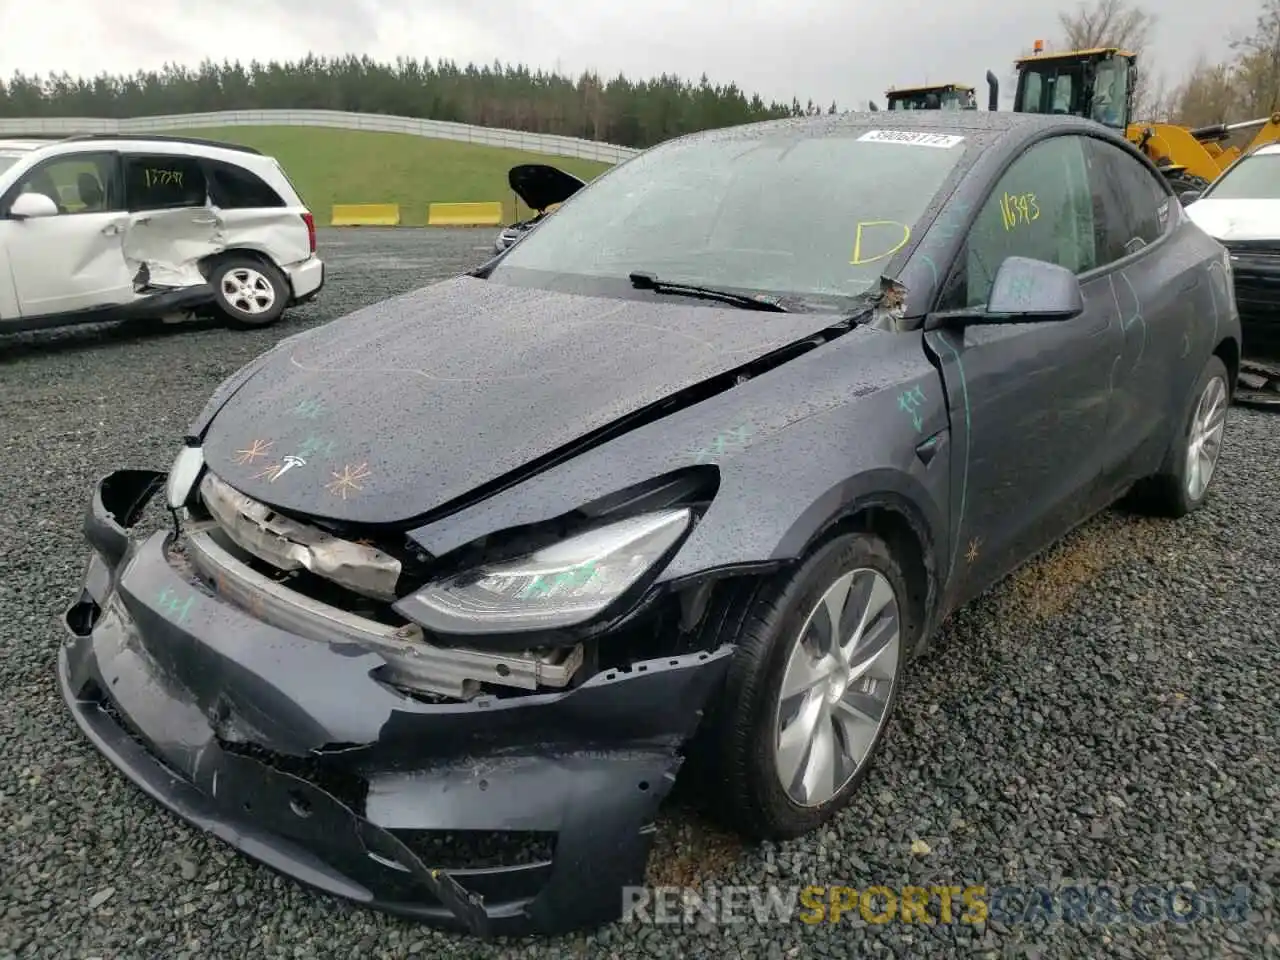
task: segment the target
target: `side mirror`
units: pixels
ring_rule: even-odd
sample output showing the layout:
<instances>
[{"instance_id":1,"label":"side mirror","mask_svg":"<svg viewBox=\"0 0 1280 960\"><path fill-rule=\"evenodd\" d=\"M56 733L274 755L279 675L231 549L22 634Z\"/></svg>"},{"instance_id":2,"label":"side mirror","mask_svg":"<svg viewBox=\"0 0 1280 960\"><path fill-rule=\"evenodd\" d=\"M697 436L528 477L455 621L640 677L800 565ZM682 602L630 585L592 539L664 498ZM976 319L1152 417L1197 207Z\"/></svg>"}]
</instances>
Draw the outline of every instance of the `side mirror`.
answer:
<instances>
[{"instance_id":1,"label":"side mirror","mask_svg":"<svg viewBox=\"0 0 1280 960\"><path fill-rule=\"evenodd\" d=\"M1083 295L1077 276L1069 269L1048 262L1015 256L1006 258L997 271L987 305L983 307L936 313L926 319L925 329L973 324L996 324L1061 321L1075 318L1084 311Z\"/></svg>"},{"instance_id":2,"label":"side mirror","mask_svg":"<svg viewBox=\"0 0 1280 960\"><path fill-rule=\"evenodd\" d=\"M1189 205L1200 199L1201 195L1200 191L1191 190L1189 191L1184 191L1179 194L1179 200L1184 207Z\"/></svg>"},{"instance_id":3,"label":"side mirror","mask_svg":"<svg viewBox=\"0 0 1280 960\"><path fill-rule=\"evenodd\" d=\"M58 215L58 209L56 203L46 195L34 192L22 193L15 198L10 207L9 216L14 219L19 220L54 216Z\"/></svg>"}]
</instances>

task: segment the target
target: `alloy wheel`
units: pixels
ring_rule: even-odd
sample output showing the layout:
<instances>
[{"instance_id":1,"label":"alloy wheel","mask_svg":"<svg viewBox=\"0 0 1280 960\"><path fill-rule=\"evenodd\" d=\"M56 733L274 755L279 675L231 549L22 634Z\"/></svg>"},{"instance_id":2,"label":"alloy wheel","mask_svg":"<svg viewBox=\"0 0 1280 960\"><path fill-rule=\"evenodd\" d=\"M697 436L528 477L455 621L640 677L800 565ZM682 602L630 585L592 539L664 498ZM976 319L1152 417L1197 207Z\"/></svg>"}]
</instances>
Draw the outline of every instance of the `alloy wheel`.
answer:
<instances>
[{"instance_id":1,"label":"alloy wheel","mask_svg":"<svg viewBox=\"0 0 1280 960\"><path fill-rule=\"evenodd\" d=\"M245 267L237 267L224 274L221 281L221 292L226 302L243 313L257 315L267 312L273 307L276 297L275 290L268 278L258 271Z\"/></svg>"},{"instance_id":2,"label":"alloy wheel","mask_svg":"<svg viewBox=\"0 0 1280 960\"><path fill-rule=\"evenodd\" d=\"M775 722L775 765L780 782L793 802L804 807L816 807L833 798L851 781L863 765L884 724L897 676L901 627L898 599L889 581L875 569L863 568L844 574L829 587L812 610L794 641L784 673Z\"/></svg>"},{"instance_id":3,"label":"alloy wheel","mask_svg":"<svg viewBox=\"0 0 1280 960\"><path fill-rule=\"evenodd\" d=\"M1186 458L1186 493L1191 500L1197 501L1205 494L1214 473L1221 449L1228 406L1226 385L1221 378L1214 376L1206 385L1199 399L1190 427Z\"/></svg>"}]
</instances>

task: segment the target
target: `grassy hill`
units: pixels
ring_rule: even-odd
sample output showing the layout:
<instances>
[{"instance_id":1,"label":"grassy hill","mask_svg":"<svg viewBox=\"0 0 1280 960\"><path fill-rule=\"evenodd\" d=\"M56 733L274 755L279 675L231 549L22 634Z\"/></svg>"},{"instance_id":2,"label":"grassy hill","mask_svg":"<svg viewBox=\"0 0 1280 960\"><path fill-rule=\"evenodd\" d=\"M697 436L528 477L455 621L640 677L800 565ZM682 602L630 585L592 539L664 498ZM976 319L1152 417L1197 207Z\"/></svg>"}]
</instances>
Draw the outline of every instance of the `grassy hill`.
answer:
<instances>
[{"instance_id":1,"label":"grassy hill","mask_svg":"<svg viewBox=\"0 0 1280 960\"><path fill-rule=\"evenodd\" d=\"M403 224L420 226L425 220L428 203L503 200L509 221L531 215L522 203L518 205L505 180L509 167L522 162L546 162L589 181L608 168L609 164L586 160L530 154L508 149L403 134L306 127L237 126L183 131L183 135L223 140L253 147L277 157L321 225L326 224L334 203L400 203Z\"/></svg>"}]
</instances>

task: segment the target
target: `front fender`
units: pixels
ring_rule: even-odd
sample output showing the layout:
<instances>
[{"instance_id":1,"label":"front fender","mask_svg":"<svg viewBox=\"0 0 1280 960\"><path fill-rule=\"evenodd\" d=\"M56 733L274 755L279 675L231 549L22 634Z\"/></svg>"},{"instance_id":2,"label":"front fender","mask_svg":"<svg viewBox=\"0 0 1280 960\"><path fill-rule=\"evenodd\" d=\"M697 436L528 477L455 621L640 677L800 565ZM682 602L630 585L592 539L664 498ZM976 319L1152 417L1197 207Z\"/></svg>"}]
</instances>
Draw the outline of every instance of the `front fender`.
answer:
<instances>
[{"instance_id":1,"label":"front fender","mask_svg":"<svg viewBox=\"0 0 1280 960\"><path fill-rule=\"evenodd\" d=\"M663 580L682 579L705 570L730 565L797 559L833 524L866 506L883 506L902 513L919 535L929 568L942 571L950 542L948 522L950 445L936 372L931 369L919 382L933 401L919 431L897 408L903 386L881 390L797 423L763 442L751 455L723 465L720 491L702 520L662 575Z\"/></svg>"},{"instance_id":2,"label":"front fender","mask_svg":"<svg viewBox=\"0 0 1280 960\"><path fill-rule=\"evenodd\" d=\"M919 333L896 333L860 328L752 380L630 432L479 503L411 531L409 537L430 554L440 556L502 530L545 523L595 500L696 462L714 464L720 473L719 489L709 509L659 579L683 579L723 567L758 564L799 556L816 531L853 501L876 493L913 505L936 550L947 549L948 417L938 372L926 358Z\"/></svg>"}]
</instances>

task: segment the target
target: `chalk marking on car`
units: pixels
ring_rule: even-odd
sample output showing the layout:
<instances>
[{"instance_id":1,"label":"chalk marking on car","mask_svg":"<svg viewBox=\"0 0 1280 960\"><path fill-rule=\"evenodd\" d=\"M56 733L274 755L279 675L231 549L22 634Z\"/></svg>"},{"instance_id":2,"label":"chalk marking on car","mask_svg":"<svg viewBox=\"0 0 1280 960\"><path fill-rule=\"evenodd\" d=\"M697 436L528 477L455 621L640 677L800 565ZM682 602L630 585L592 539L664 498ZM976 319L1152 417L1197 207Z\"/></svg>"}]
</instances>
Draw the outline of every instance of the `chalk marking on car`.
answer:
<instances>
[{"instance_id":1,"label":"chalk marking on car","mask_svg":"<svg viewBox=\"0 0 1280 960\"><path fill-rule=\"evenodd\" d=\"M920 385L916 384L911 390L900 393L898 404L899 409L909 413L917 433L922 429L923 421L918 409L924 402L926 398Z\"/></svg>"},{"instance_id":2,"label":"chalk marking on car","mask_svg":"<svg viewBox=\"0 0 1280 960\"><path fill-rule=\"evenodd\" d=\"M965 373L960 354L945 337L940 337L938 342L945 346L955 358L960 385L964 411L965 431L965 454L962 474L961 499L956 524L956 532L953 542L950 569L954 570L958 553L958 548L967 510L967 491L971 456L972 432L971 409Z\"/></svg>"},{"instance_id":3,"label":"chalk marking on car","mask_svg":"<svg viewBox=\"0 0 1280 960\"><path fill-rule=\"evenodd\" d=\"M269 440L254 439L247 447L237 450L234 462L239 465L247 465L255 462L257 458L265 456L275 441Z\"/></svg>"},{"instance_id":4,"label":"chalk marking on car","mask_svg":"<svg viewBox=\"0 0 1280 960\"><path fill-rule=\"evenodd\" d=\"M972 206L968 201L960 200L954 204L952 209L933 227L930 234L937 234L937 243L946 243L963 231L963 221L972 210Z\"/></svg>"},{"instance_id":5,"label":"chalk marking on car","mask_svg":"<svg viewBox=\"0 0 1280 960\"><path fill-rule=\"evenodd\" d=\"M1132 283L1125 272L1120 271L1119 275L1128 287L1134 299L1135 309L1135 314L1124 324L1123 328L1126 333L1134 323L1140 321L1142 325L1142 340L1138 356L1134 362L1135 369L1140 363L1144 355L1147 338L1147 327L1140 298Z\"/></svg>"},{"instance_id":6,"label":"chalk marking on car","mask_svg":"<svg viewBox=\"0 0 1280 960\"><path fill-rule=\"evenodd\" d=\"M1216 342L1221 310L1221 306L1218 297L1216 279L1220 272L1225 283L1226 266L1222 263L1216 262L1209 266L1210 282L1209 286L1213 305L1214 326L1213 341ZM1229 285L1227 291L1229 295Z\"/></svg>"},{"instance_id":7,"label":"chalk marking on car","mask_svg":"<svg viewBox=\"0 0 1280 960\"><path fill-rule=\"evenodd\" d=\"M302 457L312 457L322 453L326 456L332 456L334 449L334 441L326 436L312 434L305 438L298 448L298 455Z\"/></svg>"},{"instance_id":8,"label":"chalk marking on car","mask_svg":"<svg viewBox=\"0 0 1280 960\"><path fill-rule=\"evenodd\" d=\"M937 265L930 256L921 254L921 258L929 267L931 274L931 285L929 291L929 299L931 300L938 291L939 280Z\"/></svg>"},{"instance_id":9,"label":"chalk marking on car","mask_svg":"<svg viewBox=\"0 0 1280 960\"><path fill-rule=\"evenodd\" d=\"M856 225L855 236L855 241L850 265L864 265L888 258L899 251L909 242L911 233L909 226L893 220L874 220L860 222ZM900 228L903 233L902 239L887 251L870 257L862 257L861 252L864 228L876 226L894 226Z\"/></svg>"},{"instance_id":10,"label":"chalk marking on car","mask_svg":"<svg viewBox=\"0 0 1280 960\"><path fill-rule=\"evenodd\" d=\"M699 463L710 462L716 457L741 448L751 436L752 430L750 425L744 424L735 427L716 435L707 446L694 450L688 451L688 455L692 457Z\"/></svg>"},{"instance_id":11,"label":"chalk marking on car","mask_svg":"<svg viewBox=\"0 0 1280 960\"><path fill-rule=\"evenodd\" d=\"M591 581L598 573L596 561L588 561L587 563L566 569L548 579L545 575L537 575L517 596L521 599L530 599L541 596L550 596L561 587L575 587L582 586Z\"/></svg>"},{"instance_id":12,"label":"chalk marking on car","mask_svg":"<svg viewBox=\"0 0 1280 960\"><path fill-rule=\"evenodd\" d=\"M371 477L372 473L368 470L367 463L363 463L356 465L346 464L340 472L330 471L334 479L326 483L326 488L330 493L340 497L344 500L348 499L348 491L360 492L363 488L363 483Z\"/></svg>"},{"instance_id":13,"label":"chalk marking on car","mask_svg":"<svg viewBox=\"0 0 1280 960\"><path fill-rule=\"evenodd\" d=\"M314 420L323 415L326 409L326 405L324 399L310 398L303 398L293 409L293 413L298 417L303 419Z\"/></svg>"},{"instance_id":14,"label":"chalk marking on car","mask_svg":"<svg viewBox=\"0 0 1280 960\"><path fill-rule=\"evenodd\" d=\"M281 461L271 464L259 473L254 475L253 479L260 479L265 478L272 484L284 474L295 467L306 465L306 459L293 455L286 455Z\"/></svg>"},{"instance_id":15,"label":"chalk marking on car","mask_svg":"<svg viewBox=\"0 0 1280 960\"><path fill-rule=\"evenodd\" d=\"M194 594L188 595L183 602L170 587L164 587L157 596L157 603L163 609L178 623L184 623L188 617L194 598Z\"/></svg>"},{"instance_id":16,"label":"chalk marking on car","mask_svg":"<svg viewBox=\"0 0 1280 960\"><path fill-rule=\"evenodd\" d=\"M1000 198L999 204L1006 232L1012 231L1020 225L1025 225L1029 226L1040 218L1040 212L1035 193L1029 192L1018 194L1010 194L1005 191Z\"/></svg>"}]
</instances>

